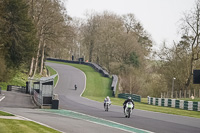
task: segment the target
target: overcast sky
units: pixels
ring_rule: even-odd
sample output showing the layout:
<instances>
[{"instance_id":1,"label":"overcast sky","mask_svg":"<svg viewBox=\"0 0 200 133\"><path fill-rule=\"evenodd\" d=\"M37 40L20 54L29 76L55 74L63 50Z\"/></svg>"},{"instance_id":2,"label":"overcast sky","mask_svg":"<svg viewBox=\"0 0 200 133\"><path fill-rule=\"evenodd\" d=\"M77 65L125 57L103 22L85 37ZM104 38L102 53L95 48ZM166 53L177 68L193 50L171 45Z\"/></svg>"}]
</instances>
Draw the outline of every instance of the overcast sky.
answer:
<instances>
[{"instance_id":1,"label":"overcast sky","mask_svg":"<svg viewBox=\"0 0 200 133\"><path fill-rule=\"evenodd\" d=\"M177 41L179 40L177 35L178 27L178 22L183 15L183 13L190 10L194 7L195 1L196 0L67 0L66 5L67 10L69 15L72 17L77 17L84 18L85 16L86 11L90 11L93 10L97 12L102 12L106 10L109 11L113 12L119 15L130 13L133 13L136 17L142 24L145 30L150 34L157 45L156 47L160 47L159 46L164 40L168 42L169 44L173 42L174 41L172 40Z\"/></svg>"}]
</instances>

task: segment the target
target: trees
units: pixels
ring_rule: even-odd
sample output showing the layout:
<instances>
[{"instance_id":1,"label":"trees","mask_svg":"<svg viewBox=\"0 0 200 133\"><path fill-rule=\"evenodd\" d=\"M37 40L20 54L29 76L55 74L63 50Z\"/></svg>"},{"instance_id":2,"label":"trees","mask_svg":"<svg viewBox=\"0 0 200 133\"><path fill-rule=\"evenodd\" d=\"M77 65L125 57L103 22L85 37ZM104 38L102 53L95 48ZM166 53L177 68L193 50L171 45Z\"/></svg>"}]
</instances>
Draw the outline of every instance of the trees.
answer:
<instances>
[{"instance_id":1,"label":"trees","mask_svg":"<svg viewBox=\"0 0 200 133\"><path fill-rule=\"evenodd\" d=\"M36 55L33 56L31 62L29 76L34 76L36 73L38 69L38 65L40 65L40 73L41 75L43 71L44 61L45 52L47 55L47 51L45 49L52 47L54 47L50 45L55 45L59 46L59 44L64 41L63 40L66 36L65 34L67 33L66 29L68 28L65 21L68 21L69 17L67 17L64 7L61 4L59 0L52 0L54 1L49 0L37 1L32 1L33 0L29 1L29 3L32 8L29 9L30 15L32 16L34 24L37 30L37 37L39 41Z\"/></svg>"},{"instance_id":2,"label":"trees","mask_svg":"<svg viewBox=\"0 0 200 133\"><path fill-rule=\"evenodd\" d=\"M183 45L183 46L186 45L186 46L189 45L189 61L190 59L188 74L185 84L185 88L187 89L191 82L192 78L193 70L195 66L195 63L199 60L200 56L200 50L199 46L200 46L199 42L200 36L200 0L197 0L195 6L189 13L185 13L184 18L182 20L183 24L182 25L183 36L182 37L184 40L179 43Z\"/></svg>"},{"instance_id":3,"label":"trees","mask_svg":"<svg viewBox=\"0 0 200 133\"><path fill-rule=\"evenodd\" d=\"M149 35L145 31L140 23L135 19L133 14L129 14L121 16L115 14L110 12L106 11L102 13L95 13L89 14L86 23L83 23L82 31L83 37L83 42L82 40L83 45L87 48L88 52L87 52L86 59L88 57L90 62L91 61L99 64L111 73L118 74L121 80L121 88L126 92L132 92L137 93L141 87L142 78L137 78L142 76L141 71L145 66L146 55L147 57L150 52L152 44Z\"/></svg>"},{"instance_id":4,"label":"trees","mask_svg":"<svg viewBox=\"0 0 200 133\"><path fill-rule=\"evenodd\" d=\"M27 66L27 62L33 54L34 52L36 39L35 36L35 30L31 20L29 16L28 15L28 6L25 2L24 0L3 0L1 1L0 12L0 18L1 24L0 31L1 35L0 40L0 46L1 44L0 50L3 51L1 56L3 61L4 59L5 61L6 69L13 69L18 68L22 64L26 64ZM10 74L6 74L4 75L8 75Z\"/></svg>"},{"instance_id":5,"label":"trees","mask_svg":"<svg viewBox=\"0 0 200 133\"><path fill-rule=\"evenodd\" d=\"M177 90L187 90L193 88L195 88L195 86L191 84L192 82L193 69L198 68L199 62L199 58L200 50L199 46L200 30L199 26L200 22L200 0L198 0L197 2L196 0L195 8L194 8L189 12L185 13L183 18L181 20L180 30L181 32L181 40L177 43L174 42L174 46L172 48L168 48L164 47L164 49L162 49L162 59L163 63L161 68L164 70L160 71L165 77L165 78L168 82L168 86L170 89L172 83L171 81L173 77L176 77L176 86Z\"/></svg>"}]
</instances>

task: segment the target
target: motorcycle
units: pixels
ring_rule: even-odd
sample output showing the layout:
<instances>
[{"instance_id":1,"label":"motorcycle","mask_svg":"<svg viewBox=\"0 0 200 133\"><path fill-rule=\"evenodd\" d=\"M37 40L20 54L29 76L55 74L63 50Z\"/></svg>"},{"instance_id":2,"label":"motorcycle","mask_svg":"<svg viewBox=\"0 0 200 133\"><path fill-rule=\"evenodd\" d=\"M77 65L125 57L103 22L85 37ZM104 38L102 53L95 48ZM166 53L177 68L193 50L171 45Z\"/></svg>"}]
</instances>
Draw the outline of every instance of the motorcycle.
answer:
<instances>
[{"instance_id":1,"label":"motorcycle","mask_svg":"<svg viewBox=\"0 0 200 133\"><path fill-rule=\"evenodd\" d=\"M134 105L133 106L132 102L127 102L126 104L125 113L124 111L125 117L131 118L130 117L131 112L132 114L132 109Z\"/></svg>"},{"instance_id":2,"label":"motorcycle","mask_svg":"<svg viewBox=\"0 0 200 133\"><path fill-rule=\"evenodd\" d=\"M107 111L108 111L110 106L110 102L106 101L105 104L104 108L106 112Z\"/></svg>"}]
</instances>

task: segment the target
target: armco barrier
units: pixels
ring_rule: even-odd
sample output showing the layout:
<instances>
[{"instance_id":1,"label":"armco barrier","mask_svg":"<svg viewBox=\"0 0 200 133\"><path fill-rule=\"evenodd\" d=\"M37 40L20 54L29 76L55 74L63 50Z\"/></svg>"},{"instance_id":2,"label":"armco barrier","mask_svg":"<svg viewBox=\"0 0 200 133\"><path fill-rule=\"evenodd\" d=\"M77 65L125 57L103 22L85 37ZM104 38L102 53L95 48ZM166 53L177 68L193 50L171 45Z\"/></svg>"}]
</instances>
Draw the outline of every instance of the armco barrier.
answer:
<instances>
[{"instance_id":1,"label":"armco barrier","mask_svg":"<svg viewBox=\"0 0 200 133\"><path fill-rule=\"evenodd\" d=\"M100 66L97 64L90 62L76 61L65 60L53 58L47 58L47 60L52 61L56 61L69 63L82 64L90 66L96 70L96 71L100 73L105 77L109 77L109 73ZM118 79L117 75L112 75L112 81L111 88L113 92L112 96L113 95L115 97L117 87Z\"/></svg>"},{"instance_id":2,"label":"armco barrier","mask_svg":"<svg viewBox=\"0 0 200 133\"><path fill-rule=\"evenodd\" d=\"M185 101L183 100L170 99L166 98L160 98L148 97L148 104L159 106L163 106L168 107L178 108L186 110L196 111L200 111L200 102Z\"/></svg>"},{"instance_id":3,"label":"armco barrier","mask_svg":"<svg viewBox=\"0 0 200 133\"><path fill-rule=\"evenodd\" d=\"M113 96L115 97L116 91L117 89L118 77L117 75L112 75L112 81L111 88L113 92Z\"/></svg>"},{"instance_id":4,"label":"armco barrier","mask_svg":"<svg viewBox=\"0 0 200 133\"><path fill-rule=\"evenodd\" d=\"M139 95L133 94L121 93L122 94L118 94L118 98L120 98L127 99L129 96L134 100L132 101L141 102L141 96Z\"/></svg>"},{"instance_id":5,"label":"armco barrier","mask_svg":"<svg viewBox=\"0 0 200 133\"><path fill-rule=\"evenodd\" d=\"M105 77L109 77L109 75L107 71L102 68L102 67L97 64L89 62L75 61L66 60L51 58L47 58L47 60L52 61L56 61L70 63L79 64L83 64L88 65L92 67L97 71L103 75Z\"/></svg>"}]
</instances>

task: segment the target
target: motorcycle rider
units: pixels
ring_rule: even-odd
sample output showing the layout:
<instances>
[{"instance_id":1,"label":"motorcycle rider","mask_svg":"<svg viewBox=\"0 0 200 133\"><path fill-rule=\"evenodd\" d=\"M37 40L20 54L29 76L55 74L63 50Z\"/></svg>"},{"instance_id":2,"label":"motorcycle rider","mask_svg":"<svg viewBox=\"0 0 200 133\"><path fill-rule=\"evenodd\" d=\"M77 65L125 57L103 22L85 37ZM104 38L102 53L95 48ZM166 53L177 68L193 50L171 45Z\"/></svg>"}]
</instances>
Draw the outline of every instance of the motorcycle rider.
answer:
<instances>
[{"instance_id":1,"label":"motorcycle rider","mask_svg":"<svg viewBox=\"0 0 200 133\"><path fill-rule=\"evenodd\" d=\"M128 102L132 102L133 106L132 111L134 108L134 102L129 95L128 99L125 100L123 104L124 112L125 114L126 103Z\"/></svg>"},{"instance_id":2,"label":"motorcycle rider","mask_svg":"<svg viewBox=\"0 0 200 133\"><path fill-rule=\"evenodd\" d=\"M111 105L111 101L108 95L104 100L104 109L107 101L108 103L109 101L109 105Z\"/></svg>"}]
</instances>

